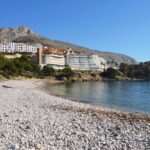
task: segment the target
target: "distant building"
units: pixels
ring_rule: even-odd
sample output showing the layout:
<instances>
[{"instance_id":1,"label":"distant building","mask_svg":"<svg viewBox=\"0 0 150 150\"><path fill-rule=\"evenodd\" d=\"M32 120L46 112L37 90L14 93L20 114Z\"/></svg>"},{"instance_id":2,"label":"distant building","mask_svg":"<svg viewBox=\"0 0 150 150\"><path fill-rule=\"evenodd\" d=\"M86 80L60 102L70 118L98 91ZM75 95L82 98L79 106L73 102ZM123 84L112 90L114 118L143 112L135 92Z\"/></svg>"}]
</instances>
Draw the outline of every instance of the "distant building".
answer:
<instances>
[{"instance_id":1,"label":"distant building","mask_svg":"<svg viewBox=\"0 0 150 150\"><path fill-rule=\"evenodd\" d=\"M15 52L16 48L16 43L8 42L6 43L5 41L4 43L0 43L0 52L11 52L11 53Z\"/></svg>"},{"instance_id":2,"label":"distant building","mask_svg":"<svg viewBox=\"0 0 150 150\"><path fill-rule=\"evenodd\" d=\"M16 46L16 51L19 52L29 52L36 53L37 52L37 48L36 45L32 44L31 44L17 43Z\"/></svg>"},{"instance_id":3,"label":"distant building","mask_svg":"<svg viewBox=\"0 0 150 150\"><path fill-rule=\"evenodd\" d=\"M65 57L62 55L60 55L51 53L49 54L43 54L42 57L42 65L44 66L45 65L49 65L49 66L54 68L57 69L63 69L65 66Z\"/></svg>"},{"instance_id":4,"label":"distant building","mask_svg":"<svg viewBox=\"0 0 150 150\"><path fill-rule=\"evenodd\" d=\"M36 53L38 48L41 47L42 47L42 45L38 43L37 44L33 44L29 43L31 44L27 43L28 44L22 43L8 42L2 42L4 43L0 43L0 52L6 52L10 53L19 52L25 52Z\"/></svg>"},{"instance_id":5,"label":"distant building","mask_svg":"<svg viewBox=\"0 0 150 150\"><path fill-rule=\"evenodd\" d=\"M85 54L75 53L69 49L68 50L64 49L62 49L51 47L45 47L42 49L38 49L38 61L40 66L42 67L46 65L48 65L56 69L62 69L66 66L68 66L74 70L95 70L104 71L106 68L107 70L107 64L106 60L102 58L97 55L93 54L94 55L89 55Z\"/></svg>"},{"instance_id":6,"label":"distant building","mask_svg":"<svg viewBox=\"0 0 150 150\"><path fill-rule=\"evenodd\" d=\"M39 63L41 67L46 66L44 65L49 65L49 66L54 68L57 69L63 69L65 66L65 55L66 51L65 49L61 49L52 47L44 47L42 51L42 49L39 49L38 56Z\"/></svg>"},{"instance_id":7,"label":"distant building","mask_svg":"<svg viewBox=\"0 0 150 150\"><path fill-rule=\"evenodd\" d=\"M106 60L104 58L100 57L99 56L100 69L102 71L103 71L109 68L109 67Z\"/></svg>"},{"instance_id":8,"label":"distant building","mask_svg":"<svg viewBox=\"0 0 150 150\"><path fill-rule=\"evenodd\" d=\"M72 69L77 70L96 70L103 71L107 68L107 64L106 60L102 58L97 55L93 54L91 55L83 54L79 54L72 52L68 51L67 55L66 56L66 64L72 68Z\"/></svg>"}]
</instances>

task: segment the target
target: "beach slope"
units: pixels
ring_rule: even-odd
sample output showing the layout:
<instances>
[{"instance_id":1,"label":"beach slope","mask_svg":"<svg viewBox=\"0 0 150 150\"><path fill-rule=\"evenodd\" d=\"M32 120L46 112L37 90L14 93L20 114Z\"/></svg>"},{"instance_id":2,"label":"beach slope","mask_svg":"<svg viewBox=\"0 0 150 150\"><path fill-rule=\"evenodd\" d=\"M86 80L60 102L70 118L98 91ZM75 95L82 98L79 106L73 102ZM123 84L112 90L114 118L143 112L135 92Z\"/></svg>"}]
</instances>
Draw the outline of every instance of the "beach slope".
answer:
<instances>
[{"instance_id":1,"label":"beach slope","mask_svg":"<svg viewBox=\"0 0 150 150\"><path fill-rule=\"evenodd\" d=\"M56 149L73 150L80 150L84 149L95 150L103 149L112 150L123 150L127 149L138 150L146 150L150 149L150 116L128 113L118 111L106 108L98 107L76 102L58 97L53 96L48 94L41 90L42 84L43 86L43 81L39 80L31 80L17 81L6 81L0 83L0 149L6 149L31 150L39 149L44 150Z\"/></svg>"}]
</instances>

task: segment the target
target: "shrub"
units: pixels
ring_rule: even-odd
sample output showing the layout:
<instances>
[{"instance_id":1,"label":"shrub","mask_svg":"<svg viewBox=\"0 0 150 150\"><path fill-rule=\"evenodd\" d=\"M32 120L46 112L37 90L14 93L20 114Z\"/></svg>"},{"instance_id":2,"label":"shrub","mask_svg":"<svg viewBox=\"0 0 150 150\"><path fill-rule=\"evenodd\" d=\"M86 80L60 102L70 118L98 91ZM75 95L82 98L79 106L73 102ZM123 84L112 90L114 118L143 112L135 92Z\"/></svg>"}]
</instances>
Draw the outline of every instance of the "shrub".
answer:
<instances>
[{"instance_id":1,"label":"shrub","mask_svg":"<svg viewBox=\"0 0 150 150\"><path fill-rule=\"evenodd\" d=\"M10 61L4 65L2 69L4 73L4 74L14 76L14 75L18 75L18 71L16 66L15 65L15 64Z\"/></svg>"},{"instance_id":2,"label":"shrub","mask_svg":"<svg viewBox=\"0 0 150 150\"><path fill-rule=\"evenodd\" d=\"M38 64L35 62L31 61L30 57L25 55L24 55L20 58L16 58L12 60L9 60L3 57L3 55L0 55L0 73L6 77L9 78L9 76L13 76L24 75L28 72L32 72L30 73L34 75L36 74L36 75L40 72L40 68Z\"/></svg>"},{"instance_id":3,"label":"shrub","mask_svg":"<svg viewBox=\"0 0 150 150\"><path fill-rule=\"evenodd\" d=\"M44 66L42 70L43 76L55 76L56 72L54 68L50 67L47 65L45 66Z\"/></svg>"},{"instance_id":4,"label":"shrub","mask_svg":"<svg viewBox=\"0 0 150 150\"><path fill-rule=\"evenodd\" d=\"M121 72L125 75L127 75L129 70L129 65L124 63L121 63L119 67Z\"/></svg>"},{"instance_id":5,"label":"shrub","mask_svg":"<svg viewBox=\"0 0 150 150\"><path fill-rule=\"evenodd\" d=\"M116 79L116 76L120 74L119 73L118 70L112 68L108 68L107 70L100 74L102 75L102 76L107 78Z\"/></svg>"},{"instance_id":6,"label":"shrub","mask_svg":"<svg viewBox=\"0 0 150 150\"><path fill-rule=\"evenodd\" d=\"M73 77L75 73L74 72L70 67L67 67L62 70L62 75L67 78Z\"/></svg>"},{"instance_id":7,"label":"shrub","mask_svg":"<svg viewBox=\"0 0 150 150\"><path fill-rule=\"evenodd\" d=\"M4 57L1 53L0 56L0 69L7 63L7 59L5 58Z\"/></svg>"}]
</instances>

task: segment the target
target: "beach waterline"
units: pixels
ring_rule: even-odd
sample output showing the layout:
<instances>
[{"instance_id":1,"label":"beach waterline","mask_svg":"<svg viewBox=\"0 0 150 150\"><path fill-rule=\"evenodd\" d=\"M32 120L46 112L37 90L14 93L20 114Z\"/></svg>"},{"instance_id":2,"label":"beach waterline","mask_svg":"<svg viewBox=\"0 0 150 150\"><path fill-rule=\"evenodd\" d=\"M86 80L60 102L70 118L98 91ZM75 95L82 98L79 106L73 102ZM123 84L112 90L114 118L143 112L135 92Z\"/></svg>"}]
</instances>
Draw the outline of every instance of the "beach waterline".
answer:
<instances>
[{"instance_id":1,"label":"beach waterline","mask_svg":"<svg viewBox=\"0 0 150 150\"><path fill-rule=\"evenodd\" d=\"M66 84L52 84L54 85L49 84L45 86L46 91L52 94L64 97L82 102L87 103L98 106L102 106L112 108L120 109L124 111L140 112L145 113L150 113L150 82L142 81L111 81L107 82L90 82Z\"/></svg>"}]
</instances>

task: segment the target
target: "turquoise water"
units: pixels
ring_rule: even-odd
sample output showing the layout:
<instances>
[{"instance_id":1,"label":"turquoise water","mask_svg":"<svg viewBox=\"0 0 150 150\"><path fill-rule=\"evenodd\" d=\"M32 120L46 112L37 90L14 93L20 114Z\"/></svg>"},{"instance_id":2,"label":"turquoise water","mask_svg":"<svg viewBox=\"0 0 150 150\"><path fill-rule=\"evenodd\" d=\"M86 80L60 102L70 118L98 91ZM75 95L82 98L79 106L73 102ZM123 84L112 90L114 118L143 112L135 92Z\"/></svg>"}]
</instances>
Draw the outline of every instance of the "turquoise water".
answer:
<instances>
[{"instance_id":1,"label":"turquoise water","mask_svg":"<svg viewBox=\"0 0 150 150\"><path fill-rule=\"evenodd\" d=\"M67 97L75 100L79 100L83 102L90 103L90 104L116 108L120 109L129 110L127 111L141 112L150 113L150 82L144 81L111 81L107 82L86 82L82 83L62 84L48 85L47 88L49 92L53 94Z\"/></svg>"}]
</instances>

